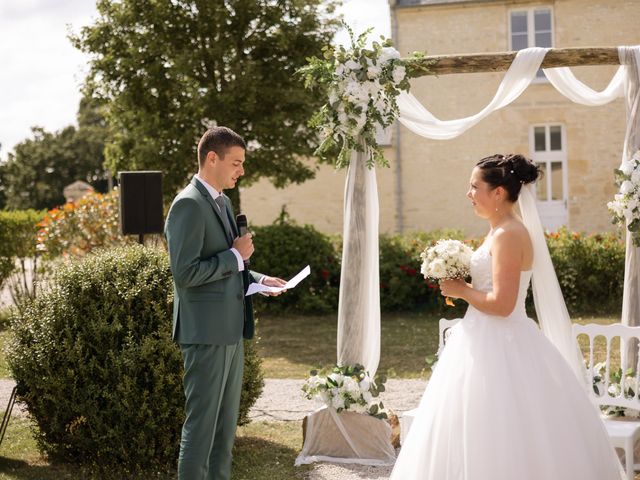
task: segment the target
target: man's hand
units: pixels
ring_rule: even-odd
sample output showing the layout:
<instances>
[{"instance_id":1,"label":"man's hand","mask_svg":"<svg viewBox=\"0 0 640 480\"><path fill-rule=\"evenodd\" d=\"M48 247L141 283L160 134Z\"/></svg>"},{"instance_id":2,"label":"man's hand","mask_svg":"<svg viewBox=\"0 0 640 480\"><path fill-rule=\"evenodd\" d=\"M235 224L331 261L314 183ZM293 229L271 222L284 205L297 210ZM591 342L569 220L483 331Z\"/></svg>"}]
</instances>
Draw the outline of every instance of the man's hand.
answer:
<instances>
[{"instance_id":1,"label":"man's hand","mask_svg":"<svg viewBox=\"0 0 640 480\"><path fill-rule=\"evenodd\" d=\"M250 258L254 251L254 246L252 240L252 233L247 233L240 237L236 237L233 243L233 247L237 250L243 259L246 260Z\"/></svg>"},{"instance_id":2,"label":"man's hand","mask_svg":"<svg viewBox=\"0 0 640 480\"><path fill-rule=\"evenodd\" d=\"M262 282L263 285L282 288L286 285L286 281L276 277L271 277L265 276ZM264 292L265 295L270 296L277 296L287 291L288 290L283 290L279 292Z\"/></svg>"}]
</instances>

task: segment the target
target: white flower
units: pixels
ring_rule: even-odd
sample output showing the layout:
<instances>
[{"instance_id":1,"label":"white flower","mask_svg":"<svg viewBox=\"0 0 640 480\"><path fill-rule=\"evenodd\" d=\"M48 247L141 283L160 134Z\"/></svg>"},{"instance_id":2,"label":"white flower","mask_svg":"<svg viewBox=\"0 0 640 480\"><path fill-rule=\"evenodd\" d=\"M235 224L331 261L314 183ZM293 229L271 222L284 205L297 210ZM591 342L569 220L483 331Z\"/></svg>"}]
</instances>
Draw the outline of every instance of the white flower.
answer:
<instances>
[{"instance_id":1,"label":"white flower","mask_svg":"<svg viewBox=\"0 0 640 480\"><path fill-rule=\"evenodd\" d=\"M376 79L382 72L382 71L381 67L374 65L372 65L368 67L367 71L367 75L369 79Z\"/></svg>"},{"instance_id":2,"label":"white flower","mask_svg":"<svg viewBox=\"0 0 640 480\"><path fill-rule=\"evenodd\" d=\"M391 60L395 59L400 58L400 54L395 48L391 47L383 47L380 52L379 59L380 64L383 64Z\"/></svg>"},{"instance_id":3,"label":"white flower","mask_svg":"<svg viewBox=\"0 0 640 480\"><path fill-rule=\"evenodd\" d=\"M371 404L371 403L374 398L370 392L368 391L364 392L363 391L362 396L363 398L367 404Z\"/></svg>"},{"instance_id":4,"label":"white flower","mask_svg":"<svg viewBox=\"0 0 640 480\"><path fill-rule=\"evenodd\" d=\"M620 169L625 175L629 175L633 172L634 168L634 162L628 161L623 161L621 165Z\"/></svg>"},{"instance_id":5,"label":"white flower","mask_svg":"<svg viewBox=\"0 0 640 480\"><path fill-rule=\"evenodd\" d=\"M345 67L349 70L354 71L360 70L361 68L361 64L350 59L345 63Z\"/></svg>"},{"instance_id":6,"label":"white flower","mask_svg":"<svg viewBox=\"0 0 640 480\"><path fill-rule=\"evenodd\" d=\"M400 65L396 65L393 71L393 75L392 75L394 83L400 83L405 78L406 74L406 69L404 66Z\"/></svg>"},{"instance_id":7,"label":"white flower","mask_svg":"<svg viewBox=\"0 0 640 480\"><path fill-rule=\"evenodd\" d=\"M624 181L620 187L620 192L624 195L631 193L634 189L634 184L630 181Z\"/></svg>"},{"instance_id":8,"label":"white flower","mask_svg":"<svg viewBox=\"0 0 640 480\"><path fill-rule=\"evenodd\" d=\"M360 388L363 392L368 392L370 388L371 384L370 378L366 377L362 379L359 384Z\"/></svg>"},{"instance_id":9,"label":"white flower","mask_svg":"<svg viewBox=\"0 0 640 480\"><path fill-rule=\"evenodd\" d=\"M353 399L357 399L361 393L360 388L358 382L351 377L346 377L344 381L344 389Z\"/></svg>"},{"instance_id":10,"label":"white flower","mask_svg":"<svg viewBox=\"0 0 640 480\"><path fill-rule=\"evenodd\" d=\"M342 385L344 378L342 374L338 373L333 373L328 376L328 378L329 378L335 382L338 386Z\"/></svg>"},{"instance_id":11,"label":"white flower","mask_svg":"<svg viewBox=\"0 0 640 480\"><path fill-rule=\"evenodd\" d=\"M331 403L332 403L333 408L337 409L341 409L345 407L344 399L342 396L338 395L333 398Z\"/></svg>"},{"instance_id":12,"label":"white flower","mask_svg":"<svg viewBox=\"0 0 640 480\"><path fill-rule=\"evenodd\" d=\"M631 182L637 185L640 183L640 169L635 169L631 174Z\"/></svg>"}]
</instances>

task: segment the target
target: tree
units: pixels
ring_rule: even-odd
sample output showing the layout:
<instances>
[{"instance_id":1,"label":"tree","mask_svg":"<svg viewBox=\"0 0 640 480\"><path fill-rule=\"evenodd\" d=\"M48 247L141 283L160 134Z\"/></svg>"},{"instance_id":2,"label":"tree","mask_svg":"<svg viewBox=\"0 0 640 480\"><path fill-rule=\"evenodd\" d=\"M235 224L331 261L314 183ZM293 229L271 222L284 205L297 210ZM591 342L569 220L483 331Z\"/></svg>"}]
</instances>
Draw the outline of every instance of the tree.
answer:
<instances>
[{"instance_id":1,"label":"tree","mask_svg":"<svg viewBox=\"0 0 640 480\"><path fill-rule=\"evenodd\" d=\"M107 176L103 168L104 158L104 144L106 133L106 126L99 102L86 93L80 104L78 115L78 127L68 126L54 133L48 132L40 127L32 127L33 138L27 139L15 146L14 152L9 154L7 162L0 169L0 174L3 185L1 195L6 195L6 207L10 209L49 209L64 203L63 187L77 180L87 181L98 191L105 192L107 187Z\"/></svg>"},{"instance_id":2,"label":"tree","mask_svg":"<svg viewBox=\"0 0 640 480\"><path fill-rule=\"evenodd\" d=\"M196 144L205 129L214 124L228 126L244 136L248 143L247 174L242 180L246 186L261 177L268 177L278 188L292 182L300 183L314 176L316 168L304 158L312 155L316 145L316 133L305 124L323 100L316 95L310 95L295 72L306 63L307 57L322 55L322 47L331 41L338 26L333 14L337 0L158 0L98 0L97 5L99 16L94 24L83 28L72 40L77 48L92 55L90 78L91 87L107 101L109 122L113 137L106 149L106 162L112 172L125 169L154 169L163 171L164 191L169 199L184 184L197 167Z\"/></svg>"}]
</instances>

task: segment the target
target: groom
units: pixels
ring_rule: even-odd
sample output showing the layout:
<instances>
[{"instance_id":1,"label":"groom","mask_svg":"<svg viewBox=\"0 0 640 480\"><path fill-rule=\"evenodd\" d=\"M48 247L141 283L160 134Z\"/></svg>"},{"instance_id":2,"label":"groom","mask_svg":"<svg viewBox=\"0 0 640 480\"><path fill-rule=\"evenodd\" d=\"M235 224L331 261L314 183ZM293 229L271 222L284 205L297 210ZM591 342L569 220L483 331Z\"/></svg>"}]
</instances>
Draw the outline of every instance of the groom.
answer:
<instances>
[{"instance_id":1,"label":"groom","mask_svg":"<svg viewBox=\"0 0 640 480\"><path fill-rule=\"evenodd\" d=\"M185 421L183 426L178 466L179 480L226 480L230 478L232 454L242 387L244 358L242 337L253 337L253 315L250 298L244 295L250 282L259 282L271 286L285 286L283 280L248 271L247 266L254 249L251 233L239 236L230 200L222 192L234 187L244 171L246 145L242 137L226 127L214 127L205 132L198 145L199 170L188 186L175 197L168 214L165 229L174 284L173 338L180 346L184 363Z\"/></svg>"}]
</instances>

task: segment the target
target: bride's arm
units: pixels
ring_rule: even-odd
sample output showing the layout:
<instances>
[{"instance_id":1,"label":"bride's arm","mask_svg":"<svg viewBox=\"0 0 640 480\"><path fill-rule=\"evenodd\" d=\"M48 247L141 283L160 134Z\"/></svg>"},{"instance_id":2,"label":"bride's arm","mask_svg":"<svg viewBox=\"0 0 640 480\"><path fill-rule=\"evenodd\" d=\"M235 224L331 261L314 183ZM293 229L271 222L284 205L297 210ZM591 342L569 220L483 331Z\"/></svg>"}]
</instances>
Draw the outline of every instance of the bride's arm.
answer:
<instances>
[{"instance_id":1,"label":"bride's arm","mask_svg":"<svg viewBox=\"0 0 640 480\"><path fill-rule=\"evenodd\" d=\"M485 313L498 316L508 316L515 308L519 289L523 252L522 242L516 231L500 230L493 235L491 248L493 280L493 290L489 292L483 292L475 289L470 285L462 281L449 280L441 282L442 294L449 297L462 298L479 310Z\"/></svg>"}]
</instances>

